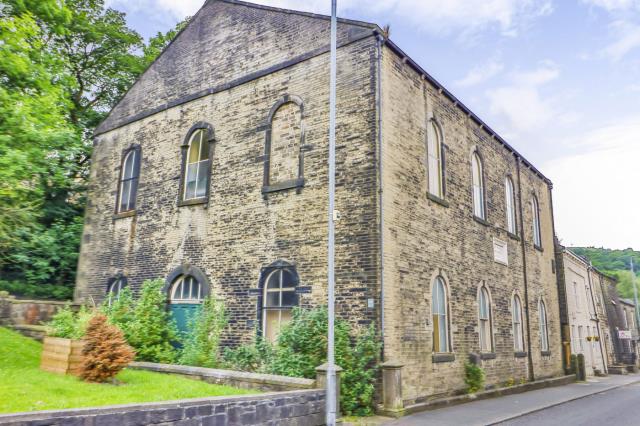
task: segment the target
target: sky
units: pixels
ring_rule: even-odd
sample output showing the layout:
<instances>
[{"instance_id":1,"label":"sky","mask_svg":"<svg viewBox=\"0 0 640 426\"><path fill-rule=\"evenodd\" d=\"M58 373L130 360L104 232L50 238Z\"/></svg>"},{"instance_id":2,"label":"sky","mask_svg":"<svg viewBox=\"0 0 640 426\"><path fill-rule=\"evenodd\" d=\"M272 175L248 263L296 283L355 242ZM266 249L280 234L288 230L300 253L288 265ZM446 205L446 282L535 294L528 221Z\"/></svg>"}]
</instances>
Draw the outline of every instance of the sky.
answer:
<instances>
[{"instance_id":1,"label":"sky","mask_svg":"<svg viewBox=\"0 0 640 426\"><path fill-rule=\"evenodd\" d=\"M640 250L640 0L338 0L338 16L390 26L392 40L552 180L556 231L562 243L568 246L590 246L620 249L631 247ZM105 0L108 6L126 12L129 25L146 38L169 29L186 16L193 16L204 0ZM331 0L253 0L260 4L328 14Z\"/></svg>"}]
</instances>

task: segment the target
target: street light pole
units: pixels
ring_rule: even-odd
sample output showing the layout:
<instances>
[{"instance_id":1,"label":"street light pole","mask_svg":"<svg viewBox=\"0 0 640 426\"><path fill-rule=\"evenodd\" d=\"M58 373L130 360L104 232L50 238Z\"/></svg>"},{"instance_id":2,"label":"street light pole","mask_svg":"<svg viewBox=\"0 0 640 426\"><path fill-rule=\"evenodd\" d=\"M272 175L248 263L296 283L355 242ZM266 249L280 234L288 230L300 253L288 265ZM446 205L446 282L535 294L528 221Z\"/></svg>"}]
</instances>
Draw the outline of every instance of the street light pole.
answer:
<instances>
[{"instance_id":1,"label":"street light pole","mask_svg":"<svg viewBox=\"0 0 640 426\"><path fill-rule=\"evenodd\" d=\"M337 0L332 0L331 13L330 67L329 126L329 177L328 236L328 331L327 366L326 423L329 426L334 426L336 422L337 403L336 396L336 372L334 350L334 324L335 310L334 306L335 276L334 270L335 252L335 159L336 103L336 79L337 35Z\"/></svg>"}]
</instances>

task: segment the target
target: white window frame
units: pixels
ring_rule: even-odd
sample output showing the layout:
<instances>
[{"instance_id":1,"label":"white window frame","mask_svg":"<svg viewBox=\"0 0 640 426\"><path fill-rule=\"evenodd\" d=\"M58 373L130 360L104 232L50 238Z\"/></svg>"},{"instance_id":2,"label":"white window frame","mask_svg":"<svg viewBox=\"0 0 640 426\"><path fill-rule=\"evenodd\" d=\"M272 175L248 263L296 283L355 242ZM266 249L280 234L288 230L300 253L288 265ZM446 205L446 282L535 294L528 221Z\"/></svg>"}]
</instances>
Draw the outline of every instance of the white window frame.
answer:
<instances>
[{"instance_id":1,"label":"white window frame","mask_svg":"<svg viewBox=\"0 0 640 426\"><path fill-rule=\"evenodd\" d=\"M170 300L171 304L197 304L202 303L204 297L202 285L196 278L191 275L181 275L173 282L170 293ZM197 285L197 294L196 298L191 298L192 288L194 284ZM185 293L186 284L188 284L187 297L184 297ZM180 293L178 296L178 289L180 289Z\"/></svg>"},{"instance_id":2,"label":"white window frame","mask_svg":"<svg viewBox=\"0 0 640 426\"><path fill-rule=\"evenodd\" d=\"M283 292L295 292L296 288L296 273L286 268L278 268L269 273L264 281L262 315L262 336L268 336L268 330L267 313L270 311L278 311L278 330L281 330L283 324L282 319L282 311L291 311L296 305L283 305ZM278 293L278 306L268 306L268 293ZM283 278L285 273L292 274L293 284L289 287L283 287ZM269 283L274 274L279 274L279 286L276 288L269 288ZM277 339L277 333L273 336Z\"/></svg>"},{"instance_id":3,"label":"white window frame","mask_svg":"<svg viewBox=\"0 0 640 426\"><path fill-rule=\"evenodd\" d=\"M209 189L205 186L208 185L208 177L205 181L205 185L204 192L200 194L198 191L198 183L200 179L200 170L202 164L208 164L210 161L209 144L207 138L207 129L201 128L194 130L189 139L188 147L186 155L184 170L183 195L183 200L188 200L205 198ZM189 178L194 173L190 173L190 165L196 165L191 171L195 169L195 189L194 193L191 197L187 195ZM194 141L196 137L200 137L199 149L197 155L197 161L193 162L190 162L191 153ZM203 151L204 149L206 153L206 159L201 159ZM209 167L204 167L205 171L209 173Z\"/></svg>"},{"instance_id":4,"label":"white window frame","mask_svg":"<svg viewBox=\"0 0 640 426\"><path fill-rule=\"evenodd\" d=\"M539 208L538 198L534 195L532 195L531 203L532 211L532 217L533 235L534 245L539 248L542 248L541 235L540 223Z\"/></svg>"},{"instance_id":5,"label":"white window frame","mask_svg":"<svg viewBox=\"0 0 640 426\"><path fill-rule=\"evenodd\" d=\"M541 351L544 352L549 352L549 342L547 317L546 308L545 302L541 298L539 301L539 319Z\"/></svg>"},{"instance_id":6,"label":"white window frame","mask_svg":"<svg viewBox=\"0 0 640 426\"><path fill-rule=\"evenodd\" d=\"M517 352L524 352L524 334L522 310L521 300L516 293L512 298L512 319L514 342L514 350Z\"/></svg>"},{"instance_id":7,"label":"white window frame","mask_svg":"<svg viewBox=\"0 0 640 426\"><path fill-rule=\"evenodd\" d=\"M118 278L109 285L107 292L107 296L108 306L110 306L115 301L119 300L120 293L126 286L126 281L122 278Z\"/></svg>"},{"instance_id":8,"label":"white window frame","mask_svg":"<svg viewBox=\"0 0 640 426\"><path fill-rule=\"evenodd\" d=\"M473 208L474 216L484 220L486 219L484 184L483 167L482 160L477 152L473 151L471 162L472 180L472 186Z\"/></svg>"},{"instance_id":9,"label":"white window frame","mask_svg":"<svg viewBox=\"0 0 640 426\"><path fill-rule=\"evenodd\" d=\"M491 300L489 292L485 285L482 285L479 290L478 297L478 313L479 337L480 351L483 353L489 353L493 351L492 324L492 319ZM484 310L484 316L482 315Z\"/></svg>"},{"instance_id":10,"label":"white window frame","mask_svg":"<svg viewBox=\"0 0 640 426\"><path fill-rule=\"evenodd\" d=\"M505 197L506 215L507 231L514 235L517 235L517 219L515 207L516 202L515 199L515 191L512 180L508 175L505 179Z\"/></svg>"},{"instance_id":11,"label":"white window frame","mask_svg":"<svg viewBox=\"0 0 640 426\"><path fill-rule=\"evenodd\" d=\"M427 163L428 189L429 193L439 198L444 198L444 173L442 149L443 149L443 136L439 125L434 119L430 119L428 124L427 135Z\"/></svg>"},{"instance_id":12,"label":"white window frame","mask_svg":"<svg viewBox=\"0 0 640 426\"><path fill-rule=\"evenodd\" d=\"M451 349L449 335L449 326L448 322L449 317L448 312L448 298L446 282L442 276L437 276L433 282L431 307L433 328L432 332L433 348L433 353L450 353ZM441 331L439 325L444 323L444 347L442 347ZM438 288L442 288L442 300L440 300ZM436 343L436 327L438 334L437 345ZM443 307L443 312L439 312L439 307ZM437 325L436 322L436 316L437 318Z\"/></svg>"},{"instance_id":13,"label":"white window frame","mask_svg":"<svg viewBox=\"0 0 640 426\"><path fill-rule=\"evenodd\" d=\"M136 173L137 169L136 165L136 161L139 161L139 150L134 148L129 150L129 151L125 156L122 163L122 169L120 175L119 196L117 206L117 213L121 213L135 210L135 204L137 192L137 185L139 176ZM126 194L126 200L124 199L125 195L125 185L129 188ZM125 203L126 207L123 209L123 201L127 201ZM127 173L131 176L127 178ZM131 191L133 190L135 185L135 191ZM133 196L131 192L135 192ZM127 163L131 160L129 164Z\"/></svg>"}]
</instances>

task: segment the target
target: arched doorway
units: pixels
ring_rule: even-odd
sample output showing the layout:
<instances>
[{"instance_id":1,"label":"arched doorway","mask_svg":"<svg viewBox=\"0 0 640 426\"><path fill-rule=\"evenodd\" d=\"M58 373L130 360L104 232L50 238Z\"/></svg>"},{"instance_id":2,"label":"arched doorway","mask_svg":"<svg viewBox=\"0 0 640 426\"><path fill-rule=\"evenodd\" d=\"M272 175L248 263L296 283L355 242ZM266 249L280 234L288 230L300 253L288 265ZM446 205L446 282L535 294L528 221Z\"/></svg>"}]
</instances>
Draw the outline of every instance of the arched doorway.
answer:
<instances>
[{"instance_id":1,"label":"arched doorway","mask_svg":"<svg viewBox=\"0 0 640 426\"><path fill-rule=\"evenodd\" d=\"M174 280L169 289L169 309L172 317L175 321L180 334L188 334L190 322L205 297L205 293L202 282L192 275L183 274L179 276Z\"/></svg>"}]
</instances>

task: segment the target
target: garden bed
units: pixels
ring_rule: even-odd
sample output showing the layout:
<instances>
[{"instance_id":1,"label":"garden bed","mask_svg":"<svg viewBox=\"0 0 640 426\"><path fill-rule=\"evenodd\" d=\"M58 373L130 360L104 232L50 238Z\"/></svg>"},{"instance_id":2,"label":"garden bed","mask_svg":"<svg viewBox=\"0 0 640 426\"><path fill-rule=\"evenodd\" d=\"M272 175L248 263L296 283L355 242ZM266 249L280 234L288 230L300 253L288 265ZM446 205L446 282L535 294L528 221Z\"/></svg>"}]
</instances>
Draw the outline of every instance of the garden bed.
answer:
<instances>
[{"instance_id":1,"label":"garden bed","mask_svg":"<svg viewBox=\"0 0 640 426\"><path fill-rule=\"evenodd\" d=\"M42 344L0 326L0 358L4 362L0 371L0 413L6 413L43 410L88 407L121 404L149 402L231 395L254 394L260 391L240 389L230 386L216 385L181 377L147 371L124 370L117 377L118 385L85 383L72 376L55 374L41 371L39 367Z\"/></svg>"}]
</instances>

